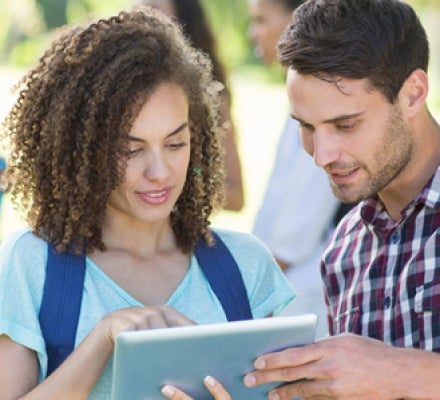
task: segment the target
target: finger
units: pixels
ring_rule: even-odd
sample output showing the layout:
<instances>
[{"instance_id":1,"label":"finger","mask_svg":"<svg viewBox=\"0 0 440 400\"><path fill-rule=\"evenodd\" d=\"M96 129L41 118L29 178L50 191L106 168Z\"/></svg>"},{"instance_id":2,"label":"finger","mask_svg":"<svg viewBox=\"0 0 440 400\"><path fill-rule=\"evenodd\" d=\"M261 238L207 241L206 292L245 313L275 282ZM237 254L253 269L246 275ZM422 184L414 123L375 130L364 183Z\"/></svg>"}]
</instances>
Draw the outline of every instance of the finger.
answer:
<instances>
[{"instance_id":1,"label":"finger","mask_svg":"<svg viewBox=\"0 0 440 400\"><path fill-rule=\"evenodd\" d=\"M193 321L177 311L173 308L168 306L161 306L157 307L140 307L136 309L137 312L141 321L136 328L136 330L141 329L155 329L173 327L177 326L181 326L194 325L194 321Z\"/></svg>"},{"instance_id":2,"label":"finger","mask_svg":"<svg viewBox=\"0 0 440 400\"><path fill-rule=\"evenodd\" d=\"M194 400L189 396L179 389L171 385L164 385L161 389L161 393L167 398L173 400Z\"/></svg>"},{"instance_id":3,"label":"finger","mask_svg":"<svg viewBox=\"0 0 440 400\"><path fill-rule=\"evenodd\" d=\"M300 347L290 348L282 351L266 354L259 357L255 360L254 365L255 368L260 370L275 369L286 367L293 367L307 364L322 358L322 352L321 350L323 342L316 342L316 343Z\"/></svg>"},{"instance_id":4,"label":"finger","mask_svg":"<svg viewBox=\"0 0 440 400\"><path fill-rule=\"evenodd\" d=\"M249 373L245 376L243 381L246 386L251 387L259 385L270 382L294 382L299 381L306 378L305 372L302 369L286 367L284 368L267 370L255 371Z\"/></svg>"},{"instance_id":5,"label":"finger","mask_svg":"<svg viewBox=\"0 0 440 400\"><path fill-rule=\"evenodd\" d=\"M163 306L162 309L165 318L167 322L168 326L172 327L175 326L181 326L194 325L197 323L192 320L179 312L173 308L169 306Z\"/></svg>"},{"instance_id":6,"label":"finger","mask_svg":"<svg viewBox=\"0 0 440 400\"><path fill-rule=\"evenodd\" d=\"M335 398L335 396L330 393L328 389L328 385L321 381L307 380L302 380L295 383L287 384L274 389L269 392L269 399L274 398L281 400L289 400L293 398L310 399L316 400L318 399L322 400L326 399ZM273 397L275 393L278 397Z\"/></svg>"},{"instance_id":7,"label":"finger","mask_svg":"<svg viewBox=\"0 0 440 400\"><path fill-rule=\"evenodd\" d=\"M153 329L168 328L169 326L165 313L159 308L144 308L143 311L144 325L141 329Z\"/></svg>"},{"instance_id":8,"label":"finger","mask_svg":"<svg viewBox=\"0 0 440 400\"><path fill-rule=\"evenodd\" d=\"M213 395L215 400L231 400L231 397L222 384L212 377L208 376L204 378L204 383L209 392Z\"/></svg>"},{"instance_id":9,"label":"finger","mask_svg":"<svg viewBox=\"0 0 440 400\"><path fill-rule=\"evenodd\" d=\"M322 380L327 377L325 374L326 370L320 367L321 363L315 360L309 363L297 365L292 359L290 363L280 362L281 368L263 369L255 370L245 375L244 382L246 386L250 387L270 382L279 382L296 383L304 380L315 381Z\"/></svg>"}]
</instances>

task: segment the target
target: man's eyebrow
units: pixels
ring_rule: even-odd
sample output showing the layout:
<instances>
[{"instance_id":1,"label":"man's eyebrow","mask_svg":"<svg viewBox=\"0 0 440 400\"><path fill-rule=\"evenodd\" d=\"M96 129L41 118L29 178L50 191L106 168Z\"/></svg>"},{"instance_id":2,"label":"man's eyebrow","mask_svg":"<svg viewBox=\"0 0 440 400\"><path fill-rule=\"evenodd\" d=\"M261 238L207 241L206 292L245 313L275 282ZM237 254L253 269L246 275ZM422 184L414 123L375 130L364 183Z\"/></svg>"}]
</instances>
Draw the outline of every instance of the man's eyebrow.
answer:
<instances>
[{"instance_id":1,"label":"man's eyebrow","mask_svg":"<svg viewBox=\"0 0 440 400\"><path fill-rule=\"evenodd\" d=\"M301 124L307 125L306 124L306 123L298 117L294 116L296 115L290 114L291 118L294 120L295 120Z\"/></svg>"},{"instance_id":2,"label":"man's eyebrow","mask_svg":"<svg viewBox=\"0 0 440 400\"><path fill-rule=\"evenodd\" d=\"M345 121L347 120L356 118L364 114L364 112L357 112L359 113L347 114L335 117L330 119L324 120L324 123L335 123Z\"/></svg>"},{"instance_id":3,"label":"man's eyebrow","mask_svg":"<svg viewBox=\"0 0 440 400\"><path fill-rule=\"evenodd\" d=\"M364 112L357 112L359 113L341 115L333 118L324 120L323 123L336 123L344 121L351 119L356 118L364 114ZM310 125L310 124L304 121L292 114L291 113L291 118L297 121L302 124L306 125Z\"/></svg>"},{"instance_id":4,"label":"man's eyebrow","mask_svg":"<svg viewBox=\"0 0 440 400\"><path fill-rule=\"evenodd\" d=\"M168 134L167 137L167 138L172 136L178 133L183 130L188 126L188 122L184 122L179 126ZM135 142L144 142L144 140L140 138L128 135L128 140Z\"/></svg>"}]
</instances>

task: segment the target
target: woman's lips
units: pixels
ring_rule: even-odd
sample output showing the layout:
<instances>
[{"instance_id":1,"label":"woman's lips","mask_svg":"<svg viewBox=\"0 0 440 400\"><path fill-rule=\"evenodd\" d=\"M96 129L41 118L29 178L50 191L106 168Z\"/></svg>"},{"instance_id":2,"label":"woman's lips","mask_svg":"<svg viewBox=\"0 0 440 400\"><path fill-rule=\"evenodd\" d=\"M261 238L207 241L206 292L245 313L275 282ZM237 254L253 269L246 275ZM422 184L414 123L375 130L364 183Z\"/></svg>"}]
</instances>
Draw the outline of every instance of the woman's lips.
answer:
<instances>
[{"instance_id":1,"label":"woman's lips","mask_svg":"<svg viewBox=\"0 0 440 400\"><path fill-rule=\"evenodd\" d=\"M157 190L153 190L142 192L138 192L138 195L142 201L147 203L150 204L156 205L157 204L161 204L167 201L170 195L170 188L165 188L163 189Z\"/></svg>"}]
</instances>

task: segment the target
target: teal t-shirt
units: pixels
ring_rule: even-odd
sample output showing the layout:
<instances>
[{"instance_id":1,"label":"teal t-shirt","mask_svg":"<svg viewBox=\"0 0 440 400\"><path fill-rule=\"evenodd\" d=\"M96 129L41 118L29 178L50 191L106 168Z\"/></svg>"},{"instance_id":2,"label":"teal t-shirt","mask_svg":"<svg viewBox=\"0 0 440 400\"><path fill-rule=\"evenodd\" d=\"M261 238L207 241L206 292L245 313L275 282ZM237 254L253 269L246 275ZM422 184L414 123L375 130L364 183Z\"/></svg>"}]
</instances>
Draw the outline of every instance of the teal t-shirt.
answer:
<instances>
[{"instance_id":1,"label":"teal t-shirt","mask_svg":"<svg viewBox=\"0 0 440 400\"><path fill-rule=\"evenodd\" d=\"M47 370L47 356L38 318L43 289L47 256L47 243L33 235L28 229L11 235L0 247L0 334L6 334L13 340L37 352L40 368L39 381L43 380ZM295 292L286 279L267 248L260 240L251 235L220 229L215 229L232 253L241 271L248 294L254 318L262 318L270 314L277 315L295 296ZM76 346L81 342L103 316L116 309L142 305L114 282L91 260L87 258L83 297L76 339ZM166 303L199 324L206 324L226 321L226 317L220 304L199 266L196 257L192 254L189 271ZM110 359L89 398L95 400L109 399L111 391L112 367L112 359Z\"/></svg>"}]
</instances>

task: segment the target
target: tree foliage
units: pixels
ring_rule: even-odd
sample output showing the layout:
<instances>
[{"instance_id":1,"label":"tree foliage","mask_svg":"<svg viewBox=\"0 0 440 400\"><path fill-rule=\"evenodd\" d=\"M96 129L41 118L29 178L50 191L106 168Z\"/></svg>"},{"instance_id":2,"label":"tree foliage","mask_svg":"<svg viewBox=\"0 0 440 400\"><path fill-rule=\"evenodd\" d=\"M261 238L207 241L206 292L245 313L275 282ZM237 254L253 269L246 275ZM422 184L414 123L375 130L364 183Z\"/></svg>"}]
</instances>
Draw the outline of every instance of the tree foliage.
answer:
<instances>
[{"instance_id":1,"label":"tree foliage","mask_svg":"<svg viewBox=\"0 0 440 400\"><path fill-rule=\"evenodd\" d=\"M132 0L0 0L4 4L0 9L0 62L6 62L24 65L31 63L40 52L49 39L49 33L56 27L82 19L91 14L95 16L106 15L116 12L131 5ZM254 61L246 34L248 23L247 0L201 0L214 31L221 57L228 68L234 68L242 64ZM440 9L440 0L408 0L418 9L436 7Z\"/></svg>"},{"instance_id":2,"label":"tree foliage","mask_svg":"<svg viewBox=\"0 0 440 400\"><path fill-rule=\"evenodd\" d=\"M36 0L36 2L39 6L41 8L44 21L47 29L50 30L66 24L67 24L67 14L68 0Z\"/></svg>"}]
</instances>

